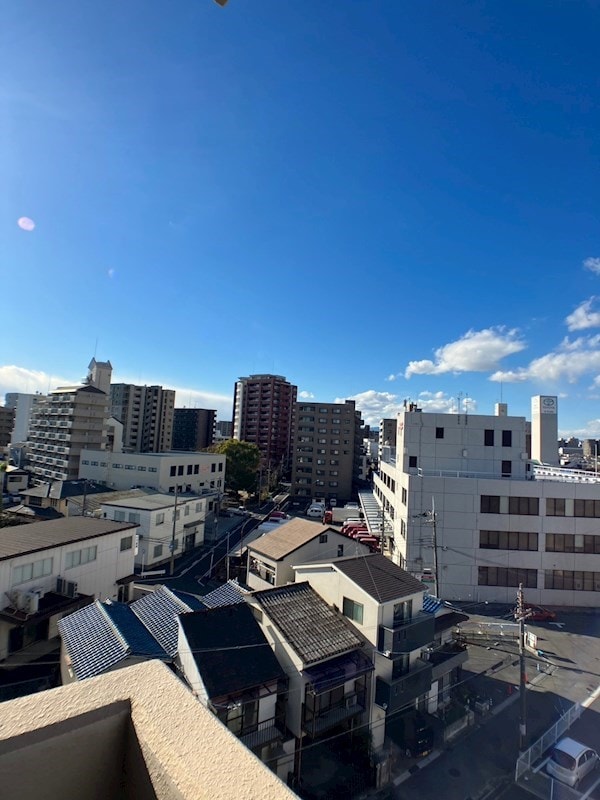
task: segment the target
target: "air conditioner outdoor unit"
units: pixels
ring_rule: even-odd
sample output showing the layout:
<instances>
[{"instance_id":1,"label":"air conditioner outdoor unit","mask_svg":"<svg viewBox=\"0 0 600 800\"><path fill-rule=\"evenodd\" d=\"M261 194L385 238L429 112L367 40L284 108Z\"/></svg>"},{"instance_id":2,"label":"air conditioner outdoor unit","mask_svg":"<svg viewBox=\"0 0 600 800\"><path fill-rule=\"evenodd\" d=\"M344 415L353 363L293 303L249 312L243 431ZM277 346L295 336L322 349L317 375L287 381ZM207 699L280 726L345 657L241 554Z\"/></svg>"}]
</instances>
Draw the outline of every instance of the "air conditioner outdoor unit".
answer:
<instances>
[{"instance_id":1,"label":"air conditioner outdoor unit","mask_svg":"<svg viewBox=\"0 0 600 800\"><path fill-rule=\"evenodd\" d=\"M23 610L28 614L34 614L38 612L39 606L39 600L40 598L37 592L28 592L24 593L24 597Z\"/></svg>"},{"instance_id":2,"label":"air conditioner outdoor unit","mask_svg":"<svg viewBox=\"0 0 600 800\"><path fill-rule=\"evenodd\" d=\"M349 709L356 705L357 703L357 699L355 694L348 696L345 699L346 708Z\"/></svg>"}]
</instances>

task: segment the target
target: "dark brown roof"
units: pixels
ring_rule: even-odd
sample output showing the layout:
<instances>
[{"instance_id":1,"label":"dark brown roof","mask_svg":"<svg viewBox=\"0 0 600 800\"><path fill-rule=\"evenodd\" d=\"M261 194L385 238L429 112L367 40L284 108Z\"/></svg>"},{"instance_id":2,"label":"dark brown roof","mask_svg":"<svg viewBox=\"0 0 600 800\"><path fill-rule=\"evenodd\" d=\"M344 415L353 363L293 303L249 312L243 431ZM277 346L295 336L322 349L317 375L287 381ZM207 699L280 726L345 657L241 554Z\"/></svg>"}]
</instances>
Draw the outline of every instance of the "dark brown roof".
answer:
<instances>
[{"instance_id":1,"label":"dark brown roof","mask_svg":"<svg viewBox=\"0 0 600 800\"><path fill-rule=\"evenodd\" d=\"M424 584L380 553L373 553L363 556L335 559L331 563L341 572L378 602L383 603L402 598L426 590Z\"/></svg>"},{"instance_id":2,"label":"dark brown roof","mask_svg":"<svg viewBox=\"0 0 600 800\"><path fill-rule=\"evenodd\" d=\"M363 646L363 642L341 615L333 610L312 588L308 583L299 583L253 593L251 597L258 601L265 614L296 652L306 666L346 653Z\"/></svg>"},{"instance_id":3,"label":"dark brown roof","mask_svg":"<svg viewBox=\"0 0 600 800\"><path fill-rule=\"evenodd\" d=\"M77 516L3 528L0 537L0 560L6 560L18 556L46 549L138 527L136 524Z\"/></svg>"}]
</instances>

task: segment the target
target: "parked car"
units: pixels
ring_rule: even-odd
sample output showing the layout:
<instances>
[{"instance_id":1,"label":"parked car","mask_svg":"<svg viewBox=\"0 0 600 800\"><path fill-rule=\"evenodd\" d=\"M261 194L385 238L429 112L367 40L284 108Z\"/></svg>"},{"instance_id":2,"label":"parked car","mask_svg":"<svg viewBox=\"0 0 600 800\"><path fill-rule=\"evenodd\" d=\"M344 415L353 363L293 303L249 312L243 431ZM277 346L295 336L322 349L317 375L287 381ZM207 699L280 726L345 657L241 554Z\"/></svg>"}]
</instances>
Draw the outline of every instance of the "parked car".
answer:
<instances>
[{"instance_id":1,"label":"parked car","mask_svg":"<svg viewBox=\"0 0 600 800\"><path fill-rule=\"evenodd\" d=\"M548 774L566 784L573 787L577 786L580 781L598 765L598 755L595 750L566 736L556 744L546 765L546 770Z\"/></svg>"},{"instance_id":2,"label":"parked car","mask_svg":"<svg viewBox=\"0 0 600 800\"><path fill-rule=\"evenodd\" d=\"M525 605L526 615L526 619L532 621L552 621L556 620L556 614L555 612L541 606L533 605Z\"/></svg>"},{"instance_id":3,"label":"parked car","mask_svg":"<svg viewBox=\"0 0 600 800\"><path fill-rule=\"evenodd\" d=\"M272 511L269 516L269 519L273 520L277 520L281 519L283 520L287 519L287 515L284 512L280 511Z\"/></svg>"}]
</instances>

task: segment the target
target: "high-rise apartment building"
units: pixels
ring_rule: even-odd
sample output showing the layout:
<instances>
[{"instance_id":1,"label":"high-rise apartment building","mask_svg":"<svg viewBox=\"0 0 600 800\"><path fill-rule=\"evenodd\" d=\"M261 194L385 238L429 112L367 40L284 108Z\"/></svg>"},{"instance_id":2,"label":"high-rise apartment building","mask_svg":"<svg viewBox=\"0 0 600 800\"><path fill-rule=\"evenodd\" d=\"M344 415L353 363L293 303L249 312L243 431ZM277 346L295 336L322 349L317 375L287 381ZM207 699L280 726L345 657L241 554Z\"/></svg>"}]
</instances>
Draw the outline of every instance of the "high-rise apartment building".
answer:
<instances>
[{"instance_id":1,"label":"high-rise apartment building","mask_svg":"<svg viewBox=\"0 0 600 800\"><path fill-rule=\"evenodd\" d=\"M233 425L232 421L227 421L221 420L216 422L215 430L216 438L223 440L232 438L233 429Z\"/></svg>"},{"instance_id":2,"label":"high-rise apartment building","mask_svg":"<svg viewBox=\"0 0 600 800\"><path fill-rule=\"evenodd\" d=\"M32 410L36 404L43 396L39 394L14 393L6 393L5 398L5 406L9 408L13 408L15 412L14 423L11 439L11 443L26 442Z\"/></svg>"},{"instance_id":3,"label":"high-rise apartment building","mask_svg":"<svg viewBox=\"0 0 600 800\"><path fill-rule=\"evenodd\" d=\"M179 408L174 410L172 449L176 451L198 451L203 450L211 446L215 439L216 410Z\"/></svg>"},{"instance_id":4,"label":"high-rise apartment building","mask_svg":"<svg viewBox=\"0 0 600 800\"><path fill-rule=\"evenodd\" d=\"M344 404L328 403L308 403L304 401L295 403L292 442L292 471L290 492L292 496L323 499L327 502L344 502L352 498L358 480L361 460L363 429L361 413L356 410L354 401L347 400Z\"/></svg>"},{"instance_id":5,"label":"high-rise apartment building","mask_svg":"<svg viewBox=\"0 0 600 800\"><path fill-rule=\"evenodd\" d=\"M0 447L3 448L7 446L11 440L11 437L14 425L15 415L15 410L14 408L3 406L5 407L0 407Z\"/></svg>"},{"instance_id":6,"label":"high-rise apartment building","mask_svg":"<svg viewBox=\"0 0 600 800\"><path fill-rule=\"evenodd\" d=\"M112 367L110 362L97 362L92 358L86 380L83 385L60 387L38 401L32 410L28 436L30 467L37 480L62 480L77 479L79 472L80 453L83 448L104 449L106 444L108 409L108 391Z\"/></svg>"},{"instance_id":7,"label":"high-rise apartment building","mask_svg":"<svg viewBox=\"0 0 600 800\"><path fill-rule=\"evenodd\" d=\"M289 462L293 404L296 402L297 387L288 382L285 377L267 374L259 374L240 378L235 384L233 416L233 439L254 443L259 447L266 467L273 469L285 469Z\"/></svg>"},{"instance_id":8,"label":"high-rise apartment building","mask_svg":"<svg viewBox=\"0 0 600 800\"><path fill-rule=\"evenodd\" d=\"M140 452L164 452L172 449L173 424L175 400L175 391L158 386L141 386L130 384L119 383L110 385L110 395L111 415L123 424L123 449L127 451Z\"/></svg>"}]
</instances>

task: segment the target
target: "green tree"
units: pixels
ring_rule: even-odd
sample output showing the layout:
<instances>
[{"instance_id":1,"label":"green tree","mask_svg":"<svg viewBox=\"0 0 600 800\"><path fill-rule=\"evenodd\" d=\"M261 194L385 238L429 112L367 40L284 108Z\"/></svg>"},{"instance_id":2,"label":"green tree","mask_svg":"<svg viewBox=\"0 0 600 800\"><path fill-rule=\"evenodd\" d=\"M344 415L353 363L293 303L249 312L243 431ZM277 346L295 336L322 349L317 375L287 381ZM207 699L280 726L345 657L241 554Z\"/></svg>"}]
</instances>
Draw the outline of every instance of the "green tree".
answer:
<instances>
[{"instance_id":1,"label":"green tree","mask_svg":"<svg viewBox=\"0 0 600 800\"><path fill-rule=\"evenodd\" d=\"M257 445L250 443L231 439L220 443L211 449L215 452L226 456L225 488L227 492L236 493L243 491L250 493L256 489L256 477L260 463L261 455Z\"/></svg>"}]
</instances>

